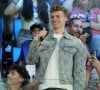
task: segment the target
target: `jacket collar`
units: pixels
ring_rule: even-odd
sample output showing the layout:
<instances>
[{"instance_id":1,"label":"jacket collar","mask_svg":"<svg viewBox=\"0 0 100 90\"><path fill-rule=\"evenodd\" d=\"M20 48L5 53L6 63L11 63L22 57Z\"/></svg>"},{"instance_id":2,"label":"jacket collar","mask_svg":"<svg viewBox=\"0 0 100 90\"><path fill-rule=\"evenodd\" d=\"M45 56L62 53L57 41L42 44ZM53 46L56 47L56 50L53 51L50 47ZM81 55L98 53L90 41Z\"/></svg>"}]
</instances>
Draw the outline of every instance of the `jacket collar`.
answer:
<instances>
[{"instance_id":1,"label":"jacket collar","mask_svg":"<svg viewBox=\"0 0 100 90\"><path fill-rule=\"evenodd\" d=\"M70 39L72 39L73 36L68 33L69 32L64 31L63 36L63 38ZM47 36L47 39L51 40L49 39L54 39L53 32L54 31L50 31Z\"/></svg>"}]
</instances>

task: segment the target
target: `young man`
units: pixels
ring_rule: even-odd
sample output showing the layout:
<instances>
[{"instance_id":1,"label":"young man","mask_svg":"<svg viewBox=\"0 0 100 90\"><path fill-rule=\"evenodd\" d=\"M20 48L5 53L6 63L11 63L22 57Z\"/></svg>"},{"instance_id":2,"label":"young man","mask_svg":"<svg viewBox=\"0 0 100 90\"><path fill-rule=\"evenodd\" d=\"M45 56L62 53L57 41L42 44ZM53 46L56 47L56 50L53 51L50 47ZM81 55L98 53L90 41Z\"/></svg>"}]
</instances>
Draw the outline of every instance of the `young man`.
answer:
<instances>
[{"instance_id":1,"label":"young man","mask_svg":"<svg viewBox=\"0 0 100 90\"><path fill-rule=\"evenodd\" d=\"M27 84L29 83L30 79L29 75L25 67L17 65L16 66L15 64L11 66L9 74L7 76L7 81L5 84L2 80L1 82L3 83L0 83L0 90L23 90L23 87Z\"/></svg>"},{"instance_id":2,"label":"young man","mask_svg":"<svg viewBox=\"0 0 100 90\"><path fill-rule=\"evenodd\" d=\"M11 90L21 90L24 88L22 87L29 83L29 79L30 79L29 75L25 67L16 65L13 65L10 70L10 72L7 76L7 84L9 85L10 89Z\"/></svg>"},{"instance_id":3,"label":"young man","mask_svg":"<svg viewBox=\"0 0 100 90\"><path fill-rule=\"evenodd\" d=\"M81 41L85 44L86 44L86 40L89 35L87 34L89 33L84 33L83 35L83 26L82 28L83 25L82 20L78 18L73 18L69 20L66 24L67 30L69 34L80 39L81 39Z\"/></svg>"},{"instance_id":4,"label":"young man","mask_svg":"<svg viewBox=\"0 0 100 90\"><path fill-rule=\"evenodd\" d=\"M68 34L65 30L65 24L68 19L68 15L67 10L62 6L56 5L52 7L51 12L51 21L53 28L54 29L50 32L49 33L41 43L40 39L36 40L38 41L34 41L31 44L30 50L27 57L27 64L35 64L37 65L35 78L34 81L36 80L39 84L39 90L82 90L84 89L85 73L85 64L86 54L84 46L80 40ZM44 35L44 33L42 33L41 36L42 38Z\"/></svg>"}]
</instances>

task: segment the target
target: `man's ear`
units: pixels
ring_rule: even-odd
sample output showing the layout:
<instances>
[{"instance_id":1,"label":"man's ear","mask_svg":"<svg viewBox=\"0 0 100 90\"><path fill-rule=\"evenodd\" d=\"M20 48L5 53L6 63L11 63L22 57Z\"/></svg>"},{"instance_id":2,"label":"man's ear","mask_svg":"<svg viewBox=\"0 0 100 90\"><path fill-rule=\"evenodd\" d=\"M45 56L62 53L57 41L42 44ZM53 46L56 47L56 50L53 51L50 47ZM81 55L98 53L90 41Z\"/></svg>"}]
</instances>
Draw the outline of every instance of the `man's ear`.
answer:
<instances>
[{"instance_id":1,"label":"man's ear","mask_svg":"<svg viewBox=\"0 0 100 90\"><path fill-rule=\"evenodd\" d=\"M65 22L67 22L68 21L68 17L65 16Z\"/></svg>"}]
</instances>

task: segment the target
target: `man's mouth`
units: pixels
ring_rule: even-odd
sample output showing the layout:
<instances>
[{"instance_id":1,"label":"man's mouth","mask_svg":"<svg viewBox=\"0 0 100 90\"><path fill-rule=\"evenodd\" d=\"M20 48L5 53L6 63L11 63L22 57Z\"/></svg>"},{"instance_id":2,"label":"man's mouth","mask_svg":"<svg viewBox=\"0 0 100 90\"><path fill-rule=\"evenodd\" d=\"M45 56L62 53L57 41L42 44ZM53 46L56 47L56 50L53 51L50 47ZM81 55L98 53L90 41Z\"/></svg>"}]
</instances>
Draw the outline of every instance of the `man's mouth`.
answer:
<instances>
[{"instance_id":1,"label":"man's mouth","mask_svg":"<svg viewBox=\"0 0 100 90\"><path fill-rule=\"evenodd\" d=\"M79 33L74 33L74 36L78 38L79 38L81 34Z\"/></svg>"}]
</instances>

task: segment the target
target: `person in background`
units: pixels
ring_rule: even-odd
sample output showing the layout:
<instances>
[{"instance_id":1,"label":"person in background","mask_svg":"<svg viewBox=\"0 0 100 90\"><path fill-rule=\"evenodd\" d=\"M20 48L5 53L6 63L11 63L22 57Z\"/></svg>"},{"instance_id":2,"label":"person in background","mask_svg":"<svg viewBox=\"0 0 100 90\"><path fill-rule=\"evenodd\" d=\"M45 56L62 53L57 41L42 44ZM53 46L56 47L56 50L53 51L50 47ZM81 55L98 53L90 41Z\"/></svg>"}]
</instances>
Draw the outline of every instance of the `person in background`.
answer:
<instances>
[{"instance_id":1,"label":"person in background","mask_svg":"<svg viewBox=\"0 0 100 90\"><path fill-rule=\"evenodd\" d=\"M67 31L68 33L73 36L80 39L82 41L86 48L87 54L86 53L87 58L91 58L91 56L87 48L86 44L86 40L88 36L88 34L86 33L83 34L83 27L82 26L83 24L81 19L76 17L77 18L73 18L69 19L70 20L66 23Z\"/></svg>"},{"instance_id":2,"label":"person in background","mask_svg":"<svg viewBox=\"0 0 100 90\"><path fill-rule=\"evenodd\" d=\"M20 66L16 64L13 64L10 69L10 71L9 74L7 75L7 82L1 85L0 86L2 86L0 87L1 89L0 90L24 90L23 87L29 83L29 79L30 79L28 72L27 72L26 68L22 66ZM1 83L0 83L1 84Z\"/></svg>"},{"instance_id":3,"label":"person in background","mask_svg":"<svg viewBox=\"0 0 100 90\"><path fill-rule=\"evenodd\" d=\"M46 28L46 30L50 31L49 30L49 16L50 18L49 13L50 7L48 3L46 1L42 0L43 1L39 0L13 0L8 6L5 10L5 15L14 15L15 13L20 11L20 17L22 24L22 28L19 34L18 41L17 40L18 46L20 46L22 41L29 39L31 39L30 34L30 26L34 24L35 23L43 23Z\"/></svg>"},{"instance_id":4,"label":"person in background","mask_svg":"<svg viewBox=\"0 0 100 90\"><path fill-rule=\"evenodd\" d=\"M86 64L86 68L87 68L87 74L89 75L87 76L87 82L86 82L86 85L84 90L99 90L100 89L100 61L97 59L96 55L92 55L92 58L88 59L87 64ZM95 72L95 71L97 71ZM97 73L96 73L97 72Z\"/></svg>"},{"instance_id":5,"label":"person in background","mask_svg":"<svg viewBox=\"0 0 100 90\"><path fill-rule=\"evenodd\" d=\"M86 60L85 62L86 57L86 53L85 48L81 41L73 36L68 34L65 30L65 24L68 19L68 13L66 9L62 6L58 5L54 5L51 10L51 22L53 27L53 31L49 32L42 42L41 42L39 38L36 42L35 39L32 44L28 54L27 57L27 64L35 64L36 66L36 72L33 83L34 82L38 82L39 84L39 90L76 90L82 90L84 89L85 75L86 71L85 66ZM44 35L44 33L42 33L41 36L42 38Z\"/></svg>"},{"instance_id":6,"label":"person in background","mask_svg":"<svg viewBox=\"0 0 100 90\"><path fill-rule=\"evenodd\" d=\"M82 35L83 28L82 27L82 20L79 18L73 18L69 19L70 20L66 23L67 31L68 33L73 36L80 39L82 41L86 48L87 54L86 52L87 59L86 60L89 58L91 58L91 55L87 49L86 44L86 40L87 36L84 34ZM86 75L85 88L85 90L88 85L89 78L90 76L90 72L89 74L88 70L86 70Z\"/></svg>"},{"instance_id":7,"label":"person in background","mask_svg":"<svg viewBox=\"0 0 100 90\"><path fill-rule=\"evenodd\" d=\"M94 56L92 61L93 62L91 62L93 66L96 70L98 74L99 78L98 86L98 90L100 90L100 60L99 60L95 57Z\"/></svg>"}]
</instances>

